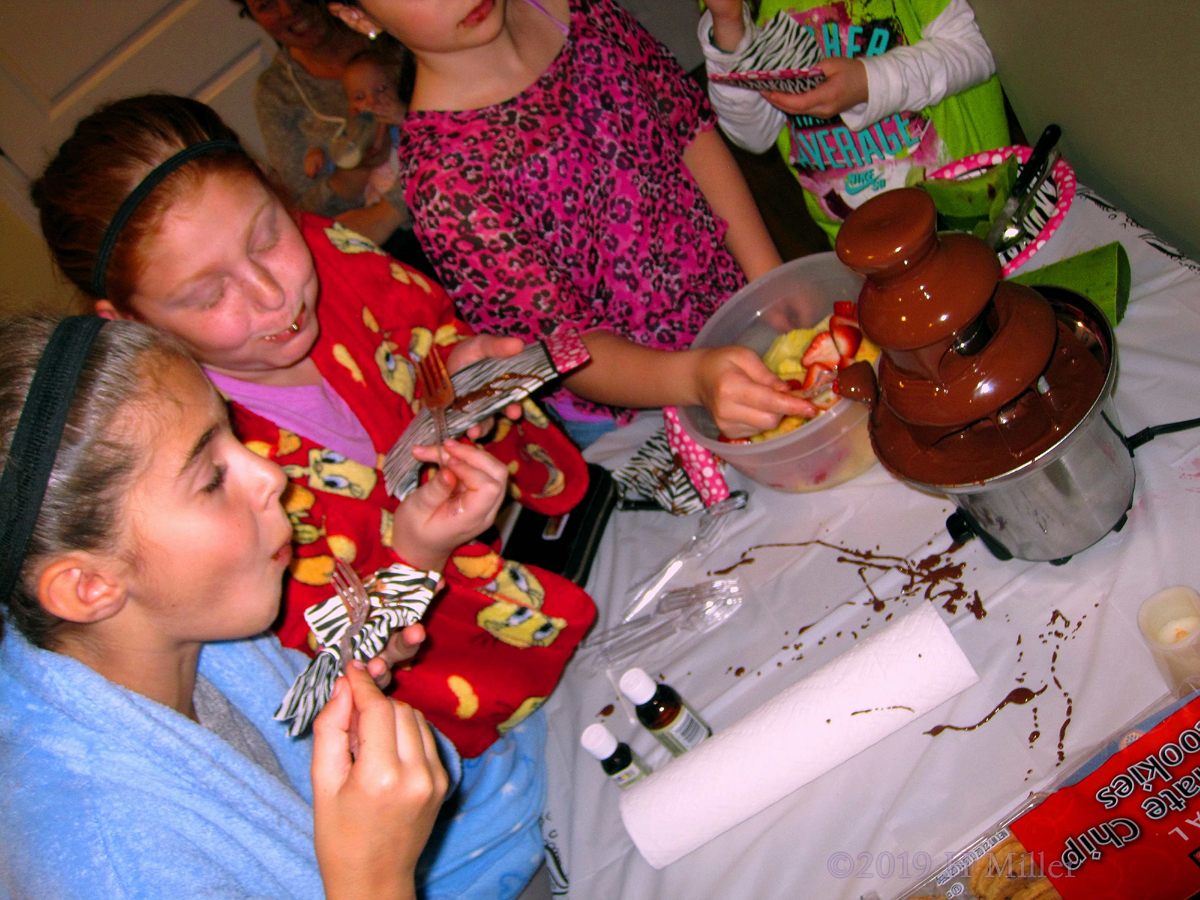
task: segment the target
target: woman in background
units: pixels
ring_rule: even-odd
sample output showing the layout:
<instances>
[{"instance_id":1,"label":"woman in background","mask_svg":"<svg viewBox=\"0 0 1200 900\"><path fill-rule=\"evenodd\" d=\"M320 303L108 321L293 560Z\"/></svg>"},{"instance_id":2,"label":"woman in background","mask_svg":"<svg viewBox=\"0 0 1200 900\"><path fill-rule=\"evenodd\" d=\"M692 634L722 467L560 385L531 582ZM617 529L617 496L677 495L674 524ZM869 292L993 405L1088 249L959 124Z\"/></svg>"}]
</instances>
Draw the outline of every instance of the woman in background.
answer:
<instances>
[{"instance_id":1,"label":"woman in background","mask_svg":"<svg viewBox=\"0 0 1200 900\"><path fill-rule=\"evenodd\" d=\"M300 208L335 220L380 245L391 255L431 276L433 272L413 234L411 218L398 185L374 202L367 202L366 191L372 173L382 161L368 155L356 168L340 169L329 162L310 177L305 171L306 152L318 147L329 161L331 141L354 114L343 92L342 79L352 59L372 46L370 39L343 26L321 3L304 0L232 0L280 45L277 53L258 79L254 105L271 167Z\"/></svg>"}]
</instances>

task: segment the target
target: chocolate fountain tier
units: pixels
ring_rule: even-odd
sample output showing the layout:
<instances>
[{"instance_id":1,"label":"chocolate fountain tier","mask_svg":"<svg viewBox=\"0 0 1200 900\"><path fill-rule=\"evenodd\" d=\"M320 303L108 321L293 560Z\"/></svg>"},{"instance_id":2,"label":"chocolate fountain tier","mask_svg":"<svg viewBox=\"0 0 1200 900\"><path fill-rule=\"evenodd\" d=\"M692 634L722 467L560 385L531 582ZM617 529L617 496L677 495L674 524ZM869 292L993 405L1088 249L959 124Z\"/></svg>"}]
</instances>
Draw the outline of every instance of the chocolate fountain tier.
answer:
<instances>
[{"instance_id":1,"label":"chocolate fountain tier","mask_svg":"<svg viewBox=\"0 0 1200 900\"><path fill-rule=\"evenodd\" d=\"M1035 374L1031 383L1014 398L990 414L968 422L941 427L916 425L896 414L891 393L887 392L873 406L871 420L871 445L886 468L906 480L933 487L974 486L1017 470L1049 451L1084 418L1104 389L1107 372L1099 360L1085 347L1066 324L1057 321L1055 345L1044 372Z\"/></svg>"},{"instance_id":2,"label":"chocolate fountain tier","mask_svg":"<svg viewBox=\"0 0 1200 900\"><path fill-rule=\"evenodd\" d=\"M930 197L920 190L900 189L873 197L848 216L837 237L837 257L867 278L859 298L858 318L865 337L882 348L878 379L869 364L857 363L838 370L840 396L869 405L871 446L885 467L914 486L950 495L960 510L956 515L1001 558L1061 561L1087 547L1124 522L1135 480L1131 459L1117 425L1111 396L1116 376L1115 341L1103 313L1085 298L1051 288L1045 293L999 280L998 257L981 241L969 235L936 233L936 214Z\"/></svg>"},{"instance_id":3,"label":"chocolate fountain tier","mask_svg":"<svg viewBox=\"0 0 1200 900\"><path fill-rule=\"evenodd\" d=\"M1000 265L996 254L971 235L936 233L936 210L927 193L916 189L901 189L878 195L847 219L838 235L836 251L843 263L868 278L859 299L859 321L864 331L877 345L896 351L910 351L938 345L944 350L952 337L973 322L983 312L1000 277Z\"/></svg>"},{"instance_id":4,"label":"chocolate fountain tier","mask_svg":"<svg viewBox=\"0 0 1200 900\"><path fill-rule=\"evenodd\" d=\"M914 351L891 350L880 359L879 381L888 406L902 419L914 425L942 427L961 426L992 414L1024 393L1045 370L1057 341L1054 313L1048 303L1032 289L1018 284L1002 283L996 286L992 301L972 326L966 339L955 340L953 336L930 347ZM977 343L983 348L973 351Z\"/></svg>"},{"instance_id":5,"label":"chocolate fountain tier","mask_svg":"<svg viewBox=\"0 0 1200 900\"><path fill-rule=\"evenodd\" d=\"M859 297L859 320L865 335L882 348L877 393L869 372L858 370L839 375L843 395L872 403L871 434L873 447L884 465L906 480L929 486L977 484L1014 470L1052 446L1085 416L1104 386L1106 371L1067 327L1057 321L1050 303L1032 288L1000 281L996 253L971 235L936 233L936 212L928 195L917 189L900 189L873 198L848 217L837 239L838 258L867 278Z\"/></svg>"}]
</instances>

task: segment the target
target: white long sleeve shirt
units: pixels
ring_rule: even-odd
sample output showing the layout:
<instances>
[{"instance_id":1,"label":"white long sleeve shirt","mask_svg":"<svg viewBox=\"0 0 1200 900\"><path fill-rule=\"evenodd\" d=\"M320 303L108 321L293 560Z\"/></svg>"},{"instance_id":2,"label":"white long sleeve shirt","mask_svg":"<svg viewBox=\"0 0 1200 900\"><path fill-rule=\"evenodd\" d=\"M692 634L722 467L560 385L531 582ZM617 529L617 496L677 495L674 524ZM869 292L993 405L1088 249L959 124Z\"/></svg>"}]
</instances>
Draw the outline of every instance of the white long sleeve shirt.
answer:
<instances>
[{"instance_id":1,"label":"white long sleeve shirt","mask_svg":"<svg viewBox=\"0 0 1200 900\"><path fill-rule=\"evenodd\" d=\"M881 55L862 58L868 81L868 100L841 113L841 120L852 131L860 131L895 113L906 110L920 110L990 78L995 72L994 60L967 0L954 0L925 28L921 39L910 46L898 46ZM752 152L761 153L771 147L786 122L786 114L766 101L759 92L709 81L709 95L724 132L737 144ZM697 31L709 75L730 73L760 31L743 3L745 34L734 51L725 52L712 43L712 12L704 12Z\"/></svg>"},{"instance_id":2,"label":"white long sleeve shirt","mask_svg":"<svg viewBox=\"0 0 1200 900\"><path fill-rule=\"evenodd\" d=\"M828 120L810 116L790 116L772 106L756 91L709 81L709 94L723 130L735 143L753 152L765 152L786 130L789 162L806 192L811 215L832 237L848 212L880 192L905 185L914 168L933 169L951 161L948 139L960 155L1003 145L1008 140L999 85L959 98L961 92L987 81L994 74L994 61L966 0L952 0L915 35L902 29L897 18L847 21L844 0L831 1L793 13L813 34L828 56L849 55L864 63L868 85L868 100ZM726 53L712 44L711 13L705 12L698 29L709 75L734 71L761 30L742 6L746 33L733 52ZM934 118L958 130L949 137L939 133Z\"/></svg>"}]
</instances>

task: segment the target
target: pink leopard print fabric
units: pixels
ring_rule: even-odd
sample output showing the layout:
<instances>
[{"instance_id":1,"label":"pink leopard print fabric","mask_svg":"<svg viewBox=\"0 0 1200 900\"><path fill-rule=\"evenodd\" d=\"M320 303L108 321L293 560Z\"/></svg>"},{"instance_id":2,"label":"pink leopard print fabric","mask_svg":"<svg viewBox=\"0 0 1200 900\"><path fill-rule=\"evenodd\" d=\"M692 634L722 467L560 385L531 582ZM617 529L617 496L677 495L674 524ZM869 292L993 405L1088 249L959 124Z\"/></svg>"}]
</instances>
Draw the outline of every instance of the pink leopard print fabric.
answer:
<instances>
[{"instance_id":1,"label":"pink leopard print fabric","mask_svg":"<svg viewBox=\"0 0 1200 900\"><path fill-rule=\"evenodd\" d=\"M682 161L683 152L699 132L714 127L715 117L698 85L683 72L668 51L612 0L572 0L569 36L563 50L539 80L513 100L477 111L415 111L404 123L398 150L417 235L462 316L479 332L517 335L529 340L548 336L564 322L581 329L606 328L653 349L686 349L710 314L746 281L723 242L726 226L715 215ZM580 411L601 413L605 409L572 397Z\"/></svg>"}]
</instances>

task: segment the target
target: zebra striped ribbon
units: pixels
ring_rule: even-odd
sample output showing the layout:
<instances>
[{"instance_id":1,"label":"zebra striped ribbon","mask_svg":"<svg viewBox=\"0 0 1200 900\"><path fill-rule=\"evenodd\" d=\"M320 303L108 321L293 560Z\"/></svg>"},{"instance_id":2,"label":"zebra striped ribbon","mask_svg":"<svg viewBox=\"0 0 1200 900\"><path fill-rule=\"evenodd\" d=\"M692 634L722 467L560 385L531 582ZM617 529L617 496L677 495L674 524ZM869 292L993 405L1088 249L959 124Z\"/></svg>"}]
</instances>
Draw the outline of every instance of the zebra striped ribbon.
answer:
<instances>
[{"instance_id":1,"label":"zebra striped ribbon","mask_svg":"<svg viewBox=\"0 0 1200 900\"><path fill-rule=\"evenodd\" d=\"M628 463L612 473L626 499L641 497L654 500L665 510L675 515L686 515L703 512L707 505L671 445L664 427L653 434L635 453Z\"/></svg>"},{"instance_id":2,"label":"zebra striped ribbon","mask_svg":"<svg viewBox=\"0 0 1200 900\"><path fill-rule=\"evenodd\" d=\"M435 595L441 580L440 573L420 570L398 563L378 571L365 583L371 603L371 610L363 627L353 642L353 657L363 662L377 656L395 631L420 620ZM290 723L288 734L292 738L304 733L331 696L341 665L338 642L351 623L341 599L336 594L305 611L305 618L322 649L297 678L282 700L274 716L274 720Z\"/></svg>"}]
</instances>

